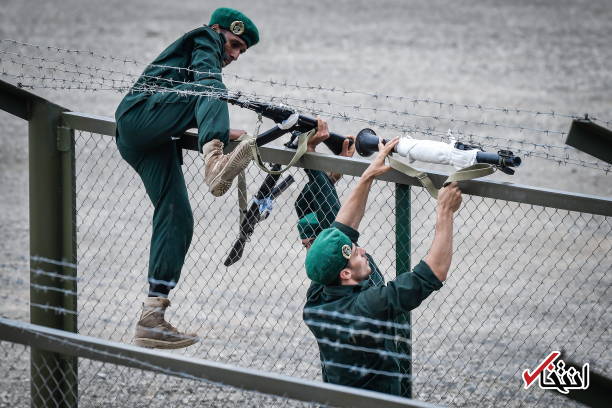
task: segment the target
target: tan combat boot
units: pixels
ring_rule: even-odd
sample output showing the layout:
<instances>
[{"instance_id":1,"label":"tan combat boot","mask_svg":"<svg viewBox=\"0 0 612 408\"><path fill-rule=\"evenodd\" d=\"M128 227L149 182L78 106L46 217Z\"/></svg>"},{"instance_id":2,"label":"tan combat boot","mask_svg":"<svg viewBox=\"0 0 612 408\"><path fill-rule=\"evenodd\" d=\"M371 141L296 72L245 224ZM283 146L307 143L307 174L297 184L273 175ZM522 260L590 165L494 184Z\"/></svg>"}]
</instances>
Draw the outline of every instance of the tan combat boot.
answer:
<instances>
[{"instance_id":1,"label":"tan combat boot","mask_svg":"<svg viewBox=\"0 0 612 408\"><path fill-rule=\"evenodd\" d=\"M205 183L209 186L209 190L214 196L219 197L226 193L230 188L235 177L243 170L247 167L252 158L252 152L253 140L243 140L230 154L223 154L223 143L215 139L203 145L203 151L205 166L204 177Z\"/></svg>"},{"instance_id":2,"label":"tan combat boot","mask_svg":"<svg viewBox=\"0 0 612 408\"><path fill-rule=\"evenodd\" d=\"M136 332L134 342L138 346L150 348L173 349L186 347L196 343L199 339L196 334L189 334L181 333L169 323L165 321L164 316L165 310L170 304L169 299L158 297L147 297L143 305L143 310L139 321L136 327Z\"/></svg>"}]
</instances>

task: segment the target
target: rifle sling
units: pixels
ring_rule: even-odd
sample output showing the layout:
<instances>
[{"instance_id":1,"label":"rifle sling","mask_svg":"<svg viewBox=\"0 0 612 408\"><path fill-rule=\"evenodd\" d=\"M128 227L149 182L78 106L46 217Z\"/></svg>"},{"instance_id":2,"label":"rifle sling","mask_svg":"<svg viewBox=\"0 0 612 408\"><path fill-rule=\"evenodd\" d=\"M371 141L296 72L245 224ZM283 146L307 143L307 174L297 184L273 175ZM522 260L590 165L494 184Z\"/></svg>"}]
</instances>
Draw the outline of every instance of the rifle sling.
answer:
<instances>
[{"instance_id":1,"label":"rifle sling","mask_svg":"<svg viewBox=\"0 0 612 408\"><path fill-rule=\"evenodd\" d=\"M307 144L308 140L316 131L316 129L313 129L308 132L303 133L299 135L297 148L295 154L285 168L280 170L269 170L264 164L259 153L258 147L254 142L252 146L253 153L253 157L256 164L265 172L269 174L273 174L278 175L282 174L290 168L306 153L307 149Z\"/></svg>"},{"instance_id":2,"label":"rifle sling","mask_svg":"<svg viewBox=\"0 0 612 408\"><path fill-rule=\"evenodd\" d=\"M417 178L421 184L429 193L432 197L437 199L438 195L439 189L435 188L434 184L425 172L422 172L392 157L388 157L390 166L394 169L407 175L414 178ZM490 164L478 163L459 170L453 173L444 181L443 186L444 187L453 182L473 179L486 176L494 173L495 167Z\"/></svg>"}]
</instances>

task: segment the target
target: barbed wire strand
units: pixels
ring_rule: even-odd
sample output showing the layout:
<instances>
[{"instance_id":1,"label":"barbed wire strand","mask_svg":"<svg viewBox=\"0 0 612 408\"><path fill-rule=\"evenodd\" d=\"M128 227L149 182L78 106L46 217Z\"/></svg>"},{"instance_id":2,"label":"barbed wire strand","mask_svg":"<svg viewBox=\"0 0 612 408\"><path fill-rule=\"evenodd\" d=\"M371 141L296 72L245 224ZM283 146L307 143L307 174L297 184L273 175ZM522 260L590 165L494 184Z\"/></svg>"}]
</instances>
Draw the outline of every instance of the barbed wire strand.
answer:
<instances>
[{"instance_id":1,"label":"barbed wire strand","mask_svg":"<svg viewBox=\"0 0 612 408\"><path fill-rule=\"evenodd\" d=\"M197 381L212 385L237 389L263 395L284 399L292 399L283 396L263 393L259 391L249 389L247 390L242 388L195 376L186 372L171 369L140 359L128 356L118 353L114 353L98 349L65 339L59 338L50 334L45 334L21 325L20 330L28 332L35 337L41 337L49 340L53 342L58 342L70 346L77 350L81 350L93 354L111 358L115 360L121 360L131 364L141 367L144 367L155 372L176 377ZM115 362L110 364L117 365ZM136 368L141 370L143 368Z\"/></svg>"},{"instance_id":2,"label":"barbed wire strand","mask_svg":"<svg viewBox=\"0 0 612 408\"><path fill-rule=\"evenodd\" d=\"M559 156L548 152L553 148L567 152L576 150L568 146L560 146L489 136L483 136L459 131L455 135L460 141L467 137L470 142L474 142L474 139L498 140L523 146L528 145L548 150L543 152L521 148L521 152L530 152L535 157L556 162L560 164L572 165L601 170L607 173L611 171L612 165L604 166L597 162L589 162L579 159L573 159L567 155ZM449 140L448 132L439 131L434 128L421 129L417 126L410 126L349 115L314 109L311 107L291 104L287 102L287 98L308 103L309 99L272 96L267 95L263 96L252 94L251 97L259 100L263 98L271 101L280 100L290 107L334 118L364 122L370 125L376 125L382 128L391 128L406 133L416 133L428 136L437 136L444 140ZM138 83L132 90L147 92L175 92L185 95L193 95L213 97L219 97L223 94L210 91L203 92L182 90L146 85L138 86ZM113 82L113 86L107 86L102 82L98 82L99 88L92 87L90 83L80 82L85 86L69 87L65 84L71 80L48 77L38 77L30 76L29 78L45 81L58 81L62 83L61 89L82 89L86 90L103 89L107 90L116 88L116 78L108 81ZM188 84L196 87L201 84L171 80L159 77L147 77L155 80L172 82L178 84ZM517 150L516 147L497 144L488 144L487 147ZM29 76L9 74L5 70L2 74L24 79ZM499 123L490 124L485 122L477 122L481 125L500 127ZM557 132L552 130L532 129L548 133ZM127 87L127 82L125 87L119 87L116 89L124 91ZM67 71L81 75L88 75L75 71ZM524 130L529 128L523 127L517 127ZM50 88L58 89L57 85Z\"/></svg>"},{"instance_id":3,"label":"barbed wire strand","mask_svg":"<svg viewBox=\"0 0 612 408\"><path fill-rule=\"evenodd\" d=\"M529 131L536 133L551 134L555 134L565 136L567 132L558 130L534 128L523 126L511 125L499 122L476 121L465 118L458 118L439 115L429 115L410 112L404 108L402 109L387 109L380 107L363 106L354 104L348 104L328 101L324 102L309 98L298 98L287 96L274 96L266 95L265 97L271 100L275 98L291 100L296 100L305 103L335 107L348 108L357 111L371 111L376 114L380 112L387 113L397 116L406 116L425 119L433 119L437 121L445 121L467 125L484 126L495 128L502 128L518 130L522 132ZM112 75L117 74L132 78L131 80L119 79L101 79L109 81L119 81L127 84L141 77L152 77L145 75L132 74L113 70L67 62L63 60L56 60L39 57L32 57L16 53L4 52L5 54L20 58L26 58L36 60L47 63L55 63L75 67L76 71L64 70L57 67L53 67L31 64L10 60L9 61L15 64L23 67L27 66L41 70L51 70L60 72L87 76L92 79L96 78L93 74L85 72L78 71L78 67L93 71L96 73L105 72ZM166 66L165 65L149 64L148 66L184 71L208 77L222 76L222 74L214 71L198 71L187 68ZM155 78L161 81L167 81L171 83L182 83L174 79L159 77ZM117 89L123 91L124 87Z\"/></svg>"},{"instance_id":4,"label":"barbed wire strand","mask_svg":"<svg viewBox=\"0 0 612 408\"><path fill-rule=\"evenodd\" d=\"M562 117L573 119L583 119L586 114L568 113L558 112L551 109L541 110L525 109L510 107L498 107L479 104L470 104L444 101L427 98L421 98L393 95L388 95L356 90L346 89L339 87L331 87L318 84L301 84L297 82L292 83L286 80L264 80L251 77L245 77L235 74L222 73L221 75L232 77L236 79L259 83L271 86L290 87L303 90L318 91L323 91L345 95L350 94L360 95L379 100L396 100L415 104L420 103L434 105L439 107L445 106L451 109L457 108L472 109L482 111L492 111L504 113L525 114L540 116ZM143 66L149 66L153 64L142 63L134 59L100 54L90 50L82 50L32 44L11 39L2 39L0 42L40 50L46 50L78 55L88 55L103 60ZM593 115L588 115L590 119L610 125L612 120L601 119ZM200 73L199 71L186 68L180 68L189 73ZM161 65L152 65L164 68L178 68Z\"/></svg>"}]
</instances>

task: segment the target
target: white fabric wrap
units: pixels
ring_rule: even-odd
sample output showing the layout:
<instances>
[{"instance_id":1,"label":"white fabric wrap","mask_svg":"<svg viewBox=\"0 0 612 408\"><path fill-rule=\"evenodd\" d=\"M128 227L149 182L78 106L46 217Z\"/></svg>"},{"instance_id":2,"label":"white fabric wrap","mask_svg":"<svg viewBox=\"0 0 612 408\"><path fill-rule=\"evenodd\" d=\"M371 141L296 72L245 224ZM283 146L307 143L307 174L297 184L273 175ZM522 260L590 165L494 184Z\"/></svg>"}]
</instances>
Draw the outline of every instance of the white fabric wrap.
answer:
<instances>
[{"instance_id":1,"label":"white fabric wrap","mask_svg":"<svg viewBox=\"0 0 612 408\"><path fill-rule=\"evenodd\" d=\"M395 150L400 156L407 157L410 162L417 161L439 164L453 165L455 168L460 169L476 163L476 154L478 150L462 150L454 148L454 140L449 143L427 140L422 140L407 138L401 138Z\"/></svg>"}]
</instances>

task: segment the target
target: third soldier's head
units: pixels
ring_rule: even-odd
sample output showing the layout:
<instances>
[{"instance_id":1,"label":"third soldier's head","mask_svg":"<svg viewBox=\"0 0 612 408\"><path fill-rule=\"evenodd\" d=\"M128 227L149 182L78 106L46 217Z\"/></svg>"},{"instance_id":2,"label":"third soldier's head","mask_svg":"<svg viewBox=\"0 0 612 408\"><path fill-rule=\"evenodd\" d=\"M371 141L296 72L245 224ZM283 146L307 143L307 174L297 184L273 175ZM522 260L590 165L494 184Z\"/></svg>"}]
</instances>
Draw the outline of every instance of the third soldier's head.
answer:
<instances>
[{"instance_id":1,"label":"third soldier's head","mask_svg":"<svg viewBox=\"0 0 612 408\"><path fill-rule=\"evenodd\" d=\"M315 240L311 243L306 258L305 264L308 277L315 282L326 285L356 285L368 278L372 271L369 264L365 249L354 244L346 234L335 227L331 227L320 232Z\"/></svg>"}]
</instances>

